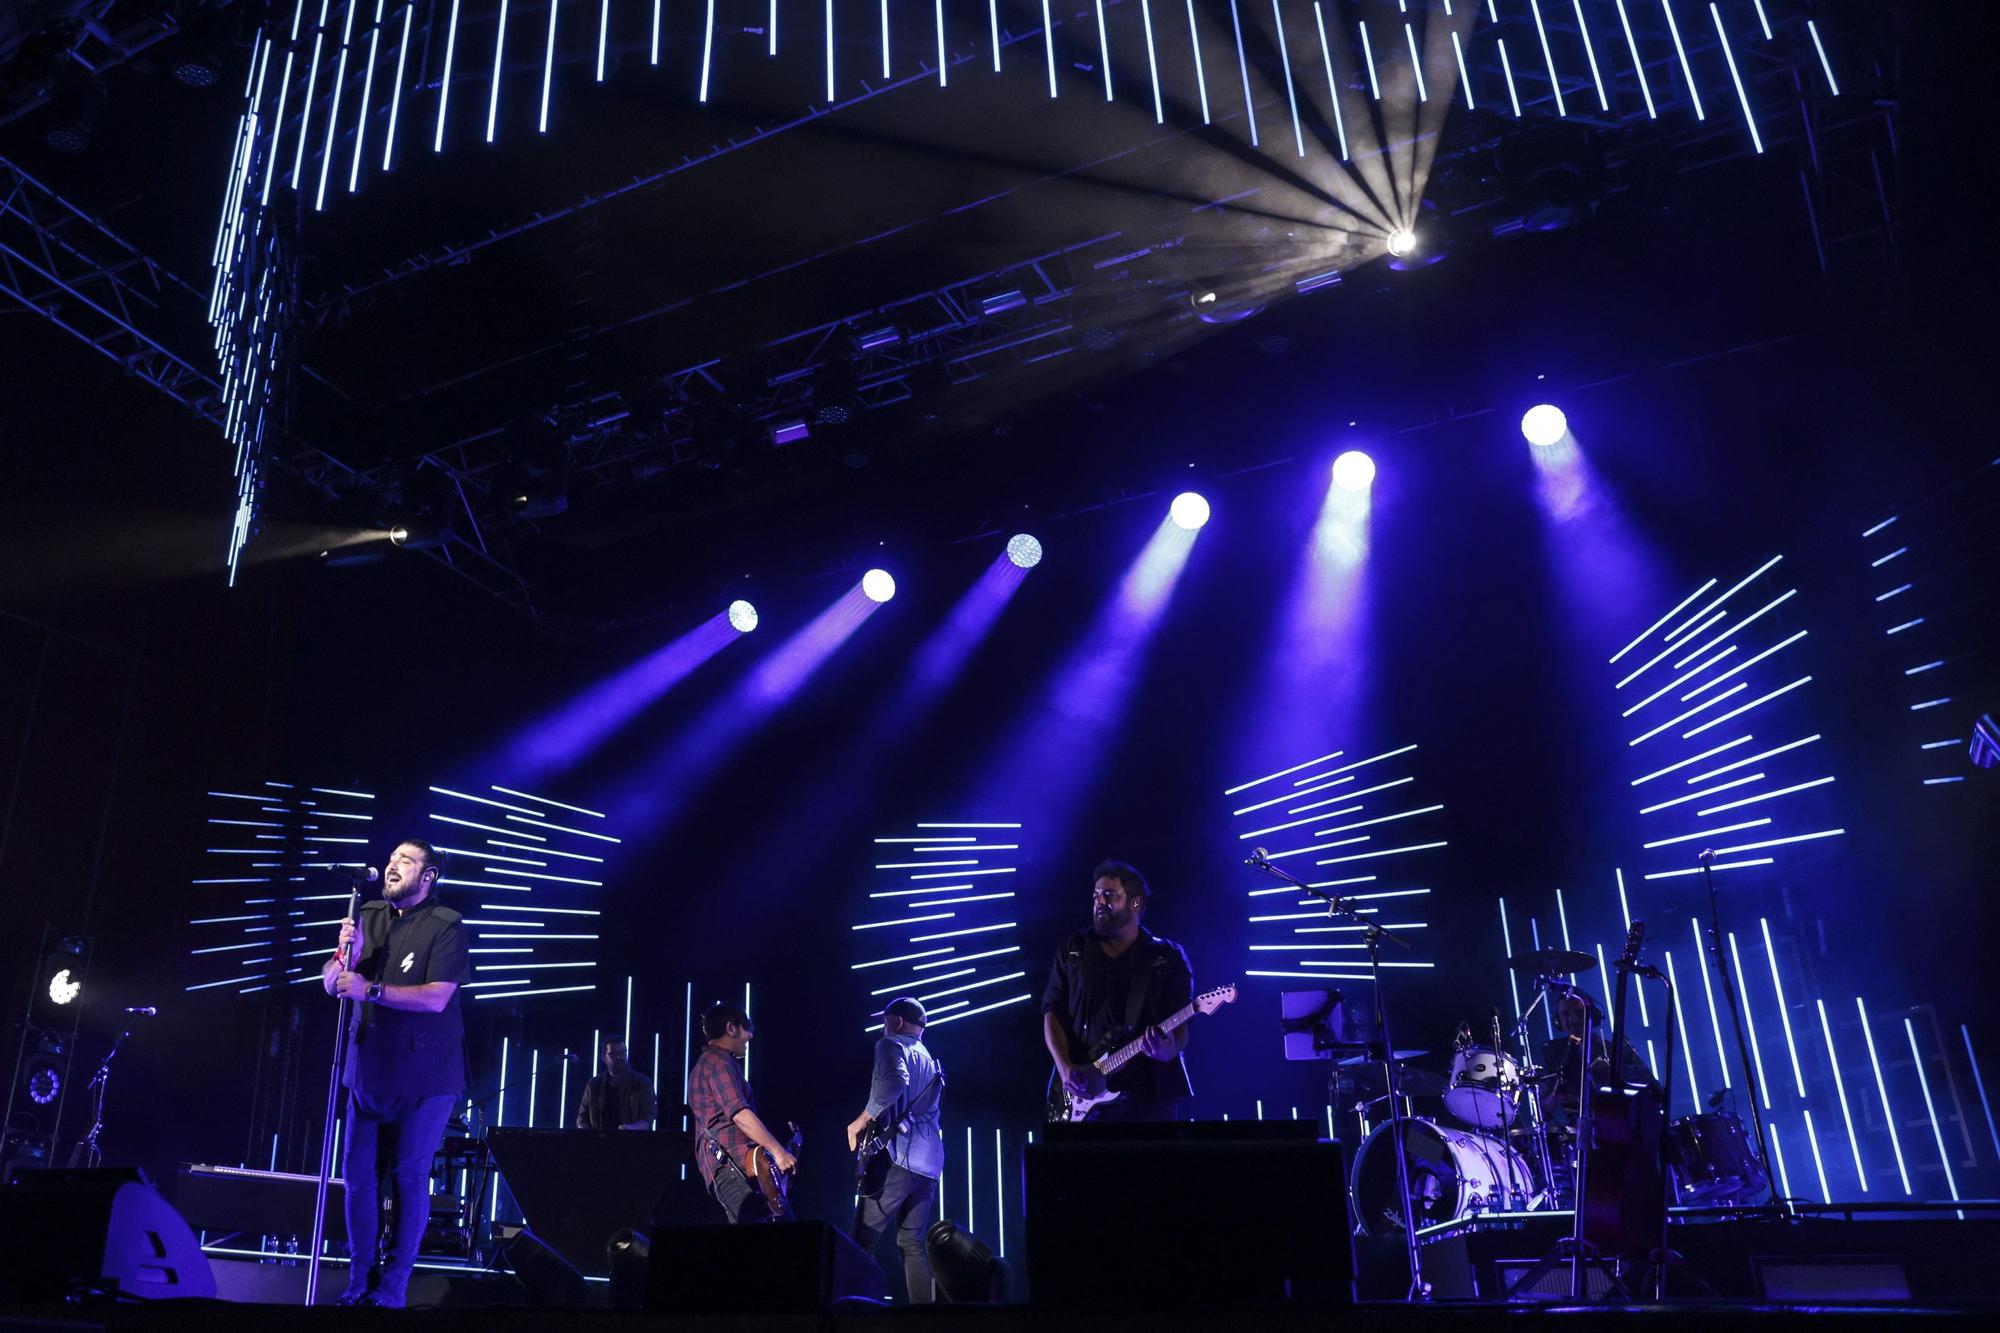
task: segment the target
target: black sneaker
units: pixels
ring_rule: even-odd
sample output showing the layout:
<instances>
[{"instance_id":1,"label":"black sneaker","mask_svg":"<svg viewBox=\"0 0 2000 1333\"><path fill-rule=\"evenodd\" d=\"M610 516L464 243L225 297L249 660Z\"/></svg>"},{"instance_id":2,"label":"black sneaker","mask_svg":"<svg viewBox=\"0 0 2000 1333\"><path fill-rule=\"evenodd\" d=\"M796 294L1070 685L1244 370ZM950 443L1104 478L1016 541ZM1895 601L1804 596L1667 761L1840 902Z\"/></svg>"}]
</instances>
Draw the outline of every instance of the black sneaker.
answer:
<instances>
[{"instance_id":1,"label":"black sneaker","mask_svg":"<svg viewBox=\"0 0 2000 1333\"><path fill-rule=\"evenodd\" d=\"M366 1288L359 1289L350 1287L342 1291L331 1303L337 1306L348 1307L356 1306L365 1302L368 1295Z\"/></svg>"}]
</instances>

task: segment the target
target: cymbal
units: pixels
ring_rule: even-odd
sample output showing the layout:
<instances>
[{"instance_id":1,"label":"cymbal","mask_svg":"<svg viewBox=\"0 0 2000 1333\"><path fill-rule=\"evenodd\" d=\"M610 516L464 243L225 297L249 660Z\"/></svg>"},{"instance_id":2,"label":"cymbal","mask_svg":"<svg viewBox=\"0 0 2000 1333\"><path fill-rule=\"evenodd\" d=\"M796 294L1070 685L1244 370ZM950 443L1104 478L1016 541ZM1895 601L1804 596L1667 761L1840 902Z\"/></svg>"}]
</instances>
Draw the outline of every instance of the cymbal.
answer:
<instances>
[{"instance_id":1,"label":"cymbal","mask_svg":"<svg viewBox=\"0 0 2000 1333\"><path fill-rule=\"evenodd\" d=\"M1547 948L1514 955L1509 960L1510 968L1520 973L1543 976L1556 976L1593 970L1596 966L1596 960L1592 955L1578 951Z\"/></svg>"},{"instance_id":2,"label":"cymbal","mask_svg":"<svg viewBox=\"0 0 2000 1333\"><path fill-rule=\"evenodd\" d=\"M1336 1062L1339 1067L1355 1067L1367 1065L1377 1065L1382 1062L1364 1054L1344 1058ZM1426 1050L1407 1050L1399 1049L1394 1052L1394 1057L1399 1064L1428 1056L1430 1052Z\"/></svg>"},{"instance_id":3,"label":"cymbal","mask_svg":"<svg viewBox=\"0 0 2000 1333\"><path fill-rule=\"evenodd\" d=\"M1448 1080L1432 1071L1415 1068L1399 1062L1398 1075L1399 1090L1406 1097L1420 1098L1441 1097L1449 1088ZM1357 1065L1343 1071L1343 1076L1359 1090L1375 1094L1383 1091L1382 1065L1378 1062Z\"/></svg>"}]
</instances>

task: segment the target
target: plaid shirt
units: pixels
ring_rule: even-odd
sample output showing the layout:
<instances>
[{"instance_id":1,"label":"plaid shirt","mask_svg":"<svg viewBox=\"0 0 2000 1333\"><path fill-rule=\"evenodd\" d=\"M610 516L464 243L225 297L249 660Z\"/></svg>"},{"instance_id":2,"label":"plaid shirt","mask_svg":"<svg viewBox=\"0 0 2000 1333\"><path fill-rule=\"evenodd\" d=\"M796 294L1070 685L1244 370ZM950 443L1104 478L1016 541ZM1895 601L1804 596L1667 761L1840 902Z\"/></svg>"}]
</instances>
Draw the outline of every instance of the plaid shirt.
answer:
<instances>
[{"instance_id":1,"label":"plaid shirt","mask_svg":"<svg viewBox=\"0 0 2000 1333\"><path fill-rule=\"evenodd\" d=\"M738 1110L755 1109L753 1093L743 1074L740 1059L717 1046L707 1045L692 1067L689 1079L689 1104L697 1137L694 1156L704 1182L712 1188L718 1163L709 1147L709 1139L720 1145L740 1171L747 1162L753 1141L732 1121Z\"/></svg>"}]
</instances>

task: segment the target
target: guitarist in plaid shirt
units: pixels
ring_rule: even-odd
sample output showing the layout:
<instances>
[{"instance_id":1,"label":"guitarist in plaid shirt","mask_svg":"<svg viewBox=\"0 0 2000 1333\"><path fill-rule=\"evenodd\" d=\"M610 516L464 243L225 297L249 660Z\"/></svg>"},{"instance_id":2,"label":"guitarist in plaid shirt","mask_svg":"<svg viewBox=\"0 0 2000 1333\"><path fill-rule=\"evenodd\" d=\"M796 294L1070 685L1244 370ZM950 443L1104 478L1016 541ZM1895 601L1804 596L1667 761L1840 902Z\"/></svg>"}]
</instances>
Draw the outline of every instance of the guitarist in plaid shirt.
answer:
<instances>
[{"instance_id":1,"label":"guitarist in plaid shirt","mask_svg":"<svg viewBox=\"0 0 2000 1333\"><path fill-rule=\"evenodd\" d=\"M717 1002L702 1013L703 1030L708 1041L689 1073L689 1106L697 1137L696 1162L704 1182L732 1224L775 1220L749 1169L752 1146L767 1151L778 1172L789 1172L797 1166L795 1156L776 1138L755 1111L753 1094L742 1071L742 1053L755 1032L747 1012L726 1002Z\"/></svg>"}]
</instances>

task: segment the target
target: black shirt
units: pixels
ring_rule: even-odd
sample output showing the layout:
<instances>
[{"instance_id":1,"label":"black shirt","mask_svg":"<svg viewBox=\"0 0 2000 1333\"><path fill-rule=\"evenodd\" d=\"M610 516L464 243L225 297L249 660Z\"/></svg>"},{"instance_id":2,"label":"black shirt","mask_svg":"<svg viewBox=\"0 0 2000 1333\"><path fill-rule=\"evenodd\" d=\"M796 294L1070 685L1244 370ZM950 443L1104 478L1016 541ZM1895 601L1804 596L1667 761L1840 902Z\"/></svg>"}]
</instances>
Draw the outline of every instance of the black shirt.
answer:
<instances>
[{"instance_id":1,"label":"black shirt","mask_svg":"<svg viewBox=\"0 0 2000 1333\"><path fill-rule=\"evenodd\" d=\"M460 995L455 991L440 1013L409 1012L363 1002L354 1003L352 1038L343 1077L344 1085L376 1102L462 1093L466 1085ZM466 983L470 977L467 935L459 914L431 899L401 912L382 899L362 905L359 923L361 954L354 968L367 980L387 985L416 985L434 982Z\"/></svg>"},{"instance_id":2,"label":"black shirt","mask_svg":"<svg viewBox=\"0 0 2000 1333\"><path fill-rule=\"evenodd\" d=\"M1054 1013L1064 1030L1073 1060L1095 1059L1138 1035L1143 1028L1162 1021L1192 1001L1192 973L1186 954L1178 945L1141 927L1138 938L1120 958L1108 957L1091 929L1080 931L1065 940L1056 953L1042 1004L1044 1013ZM1141 1102L1167 1102L1192 1095L1183 1059L1161 1062L1141 1054L1108 1080L1108 1087ZM1134 992L1144 978L1145 989L1136 1017L1131 1012Z\"/></svg>"},{"instance_id":3,"label":"black shirt","mask_svg":"<svg viewBox=\"0 0 2000 1333\"><path fill-rule=\"evenodd\" d=\"M614 1130L628 1124L653 1121L656 1114L654 1090L646 1076L629 1068L622 1077L603 1072L589 1080L585 1087L577 1121L579 1129Z\"/></svg>"}]
</instances>

